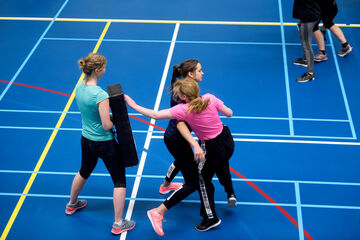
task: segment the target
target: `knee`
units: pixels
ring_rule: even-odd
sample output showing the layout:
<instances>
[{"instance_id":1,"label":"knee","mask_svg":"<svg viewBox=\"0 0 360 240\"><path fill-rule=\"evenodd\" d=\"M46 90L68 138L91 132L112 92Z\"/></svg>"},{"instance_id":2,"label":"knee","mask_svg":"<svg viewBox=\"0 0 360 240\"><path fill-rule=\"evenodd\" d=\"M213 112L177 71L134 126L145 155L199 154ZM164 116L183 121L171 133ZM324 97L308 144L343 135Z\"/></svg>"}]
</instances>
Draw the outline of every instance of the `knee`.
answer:
<instances>
[{"instance_id":1,"label":"knee","mask_svg":"<svg viewBox=\"0 0 360 240\"><path fill-rule=\"evenodd\" d=\"M91 172L86 171L85 169L81 168L79 172L79 175L86 180L88 179L91 173Z\"/></svg>"},{"instance_id":2,"label":"knee","mask_svg":"<svg viewBox=\"0 0 360 240\"><path fill-rule=\"evenodd\" d=\"M325 22L324 25L327 29L329 29L335 24L332 22Z\"/></svg>"}]
</instances>

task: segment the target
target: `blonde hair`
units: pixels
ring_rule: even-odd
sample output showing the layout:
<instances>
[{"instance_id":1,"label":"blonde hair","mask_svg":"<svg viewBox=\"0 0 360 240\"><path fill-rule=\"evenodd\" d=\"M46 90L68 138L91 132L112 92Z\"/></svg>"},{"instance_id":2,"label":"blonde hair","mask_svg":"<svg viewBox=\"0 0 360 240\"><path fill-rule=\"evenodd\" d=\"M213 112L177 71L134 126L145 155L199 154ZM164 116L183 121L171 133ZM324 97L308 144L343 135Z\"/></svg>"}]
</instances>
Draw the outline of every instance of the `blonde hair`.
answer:
<instances>
[{"instance_id":1,"label":"blonde hair","mask_svg":"<svg viewBox=\"0 0 360 240\"><path fill-rule=\"evenodd\" d=\"M87 75L91 75L93 71L97 70L95 69L100 69L104 67L105 66L107 61L105 57L102 55L98 53L89 53L87 57L79 59L78 62L79 68Z\"/></svg>"},{"instance_id":2,"label":"blonde hair","mask_svg":"<svg viewBox=\"0 0 360 240\"><path fill-rule=\"evenodd\" d=\"M187 112L188 113L192 111L192 110L197 113L200 113L205 110L209 103L210 99L206 99L203 101L199 95L200 90L199 86L196 81L188 77L185 78L177 81L176 81L173 86L173 93L175 98L179 96L179 95L183 95L187 97L189 101L189 106Z\"/></svg>"}]
</instances>

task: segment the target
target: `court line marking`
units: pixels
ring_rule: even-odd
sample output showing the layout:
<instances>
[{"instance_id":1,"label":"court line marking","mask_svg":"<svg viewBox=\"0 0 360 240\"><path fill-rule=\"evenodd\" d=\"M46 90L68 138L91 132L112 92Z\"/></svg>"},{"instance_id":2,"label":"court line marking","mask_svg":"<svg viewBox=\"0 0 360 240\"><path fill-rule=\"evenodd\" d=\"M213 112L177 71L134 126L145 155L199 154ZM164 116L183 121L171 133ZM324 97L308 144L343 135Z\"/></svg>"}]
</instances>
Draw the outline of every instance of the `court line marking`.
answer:
<instances>
[{"instance_id":1,"label":"court line marking","mask_svg":"<svg viewBox=\"0 0 360 240\"><path fill-rule=\"evenodd\" d=\"M236 21L195 21L173 20L156 20L134 19L109 19L87 18L57 18L56 21L73 22L103 22L126 23L152 23L175 24L177 23L182 24L204 24L227 25L243 25L278 26L282 23L278 22L258 22ZM51 18L39 17L7 17L3 16L5 17L0 17L0 20L22 20L27 21L25 20L34 21L51 21ZM360 27L360 24L355 24L335 23L340 27ZM298 23L290 22L284 22L284 26L296 26Z\"/></svg>"},{"instance_id":2,"label":"court line marking","mask_svg":"<svg viewBox=\"0 0 360 240\"><path fill-rule=\"evenodd\" d=\"M352 137L347 137L325 136L315 136L299 135L295 135L291 136L291 135L268 134L252 134L232 133L233 138L234 137L239 136L248 136L257 137L268 137L291 138L306 138L325 139L329 139L336 140L334 139L345 140L357 140ZM25 130L43 130L47 131L52 130L67 131L81 131L81 128L69 128L37 127L15 126L1 126L0 124L0 129L4 129ZM149 123L149 125L162 131L137 130L132 130L133 133L147 134L149 132L157 134L162 134L160 135L155 135L151 136L151 139L163 139L163 128L151 123ZM248 141L243 138L234 138L234 142L241 141ZM324 142L320 142L318 141L317 143L325 144L325 140ZM266 139L275 142L276 142L276 140L268 139ZM355 143L353 142L342 142L345 143ZM294 140L288 140L290 142L289 143ZM331 145L330 141L326 142L326 143L330 142ZM253 140L257 140L259 139L255 139ZM146 122L145 120L142 121ZM259 141L262 142L264 141Z\"/></svg>"},{"instance_id":3,"label":"court line marking","mask_svg":"<svg viewBox=\"0 0 360 240\"><path fill-rule=\"evenodd\" d=\"M285 81L285 85L287 102L287 106L289 122L289 128L290 136L294 136L294 125L293 120L292 105L290 89L289 80L289 75L288 71L287 58L285 34L284 26L283 17L282 5L281 0L278 0L279 14L280 21L281 35L282 44L283 62Z\"/></svg>"},{"instance_id":4,"label":"court line marking","mask_svg":"<svg viewBox=\"0 0 360 240\"><path fill-rule=\"evenodd\" d=\"M174 49L176 41L180 26L180 24L176 22L169 50L164 68L163 74L161 80L157 95L154 108L155 111L159 110L159 108L162 96L164 90L165 84L169 69ZM146 139L145 140L144 149L147 151L143 151L139 165L137 175L141 176L143 171L146 159L147 153L152 137L152 131L155 125L155 120L151 119ZM141 178L136 176L135 181L131 195L132 198L136 198L139 187ZM132 213L134 208L135 200L130 200L125 219L131 219ZM120 235L120 240L126 240L127 230Z\"/></svg>"},{"instance_id":5,"label":"court line marking","mask_svg":"<svg viewBox=\"0 0 360 240\"><path fill-rule=\"evenodd\" d=\"M69 0L65 0L65 1L58 11L54 17L55 18L51 18L51 21L36 43L18 69L10 81L2 92L0 96L0 102L1 102L4 96L8 91L11 86L22 70L27 63L30 58L33 54L47 33L54 23L56 19L60 14L67 4Z\"/></svg>"},{"instance_id":6,"label":"court line marking","mask_svg":"<svg viewBox=\"0 0 360 240\"><path fill-rule=\"evenodd\" d=\"M40 169L55 138L59 130L55 129L52 133L34 169L34 173L32 173L23 191L23 194L27 194L29 192L32 185L37 175L37 171ZM0 239L1 240L5 240L18 214L25 200L26 196L21 196L17 203L7 224ZM100 46L101 41L104 37L110 25L110 22L107 22L103 31L93 51L95 54ZM75 87L64 109L65 112L69 109L75 97ZM62 113L55 127L59 129L65 118L66 114L67 113ZM82 73L78 81L78 83L82 81L85 75ZM59 11L57 16L65 6L68 1L66 0L62 7Z\"/></svg>"},{"instance_id":7,"label":"court line marking","mask_svg":"<svg viewBox=\"0 0 360 240\"><path fill-rule=\"evenodd\" d=\"M280 46L284 43L270 42L243 42L221 41L206 41L186 40L177 40L177 43L182 44L219 44L240 45L271 45ZM169 40L155 40L147 39L149 40L139 39L105 39L102 41L111 42L125 42L146 43L171 43L171 41ZM43 39L45 40L54 41L96 41L96 39L86 38L75 38L67 37L69 38L53 37L47 37ZM285 45L290 46L301 46L301 43L285 43ZM313 46L318 46L314 42ZM325 44L325 46L330 46L330 44Z\"/></svg>"},{"instance_id":8,"label":"court line marking","mask_svg":"<svg viewBox=\"0 0 360 240\"><path fill-rule=\"evenodd\" d=\"M244 181L253 188L261 195L270 202L276 204L278 203L273 199L266 193L251 181L247 180L247 178L241 174L231 167L229 167L231 172L232 172L237 176L240 178L245 179L248 181ZM276 208L286 217L298 228L299 228L299 223L282 207L278 205L275 205ZM313 238L304 228L302 231L309 240L313 240Z\"/></svg>"},{"instance_id":9,"label":"court line marking","mask_svg":"<svg viewBox=\"0 0 360 240\"><path fill-rule=\"evenodd\" d=\"M232 181L239 182L243 182L250 181L255 182L270 183L289 184L293 184L297 183L301 184L322 185L330 185L349 186L360 187L360 182L356 183L357 182L339 182L317 181L312 181L290 180L267 179L252 179L250 178L246 179L236 178L232 178ZM38 171L35 173L46 175L70 175L75 176L77 172L62 172L42 171ZM165 175L146 175L126 174L126 177L134 178L138 177L147 178L165 179ZM0 173L11 174L31 174L35 171L16 170L0 170ZM108 173L92 173L91 176L100 177L108 177L111 175ZM176 176L175 179L182 179L183 181L183 176ZM218 181L217 176L212 179Z\"/></svg>"},{"instance_id":10,"label":"court line marking","mask_svg":"<svg viewBox=\"0 0 360 240\"><path fill-rule=\"evenodd\" d=\"M49 89L44 88L31 85L20 83L3 80L0 80L0 82L5 83L7 83L20 86L36 89L49 92L65 96L69 97L72 95L64 93L57 91L56 91Z\"/></svg>"},{"instance_id":11,"label":"court line marking","mask_svg":"<svg viewBox=\"0 0 360 240\"><path fill-rule=\"evenodd\" d=\"M300 183L296 182L294 184L295 189L296 201L296 206L298 218L299 227L299 238L300 240L304 240L303 219L302 217L301 204L300 189L299 184Z\"/></svg>"},{"instance_id":12,"label":"court line marking","mask_svg":"<svg viewBox=\"0 0 360 240\"><path fill-rule=\"evenodd\" d=\"M233 116L229 118L224 116L220 116L220 118L225 119L237 119L258 120L279 120L288 121L289 119L290 118L276 117L261 117L241 116ZM65 113L62 111L40 110L31 110L11 109L0 109L0 112L4 112L25 113L46 113L44 114L54 113L58 114L59 113ZM323 119L303 118L293 118L294 121L309 121L330 122L349 122L349 120L347 119ZM138 113L129 113L129 117L138 116L144 116ZM78 111L69 111L66 113L71 114L80 114L80 112ZM147 121L140 118L134 118L137 120L148 123Z\"/></svg>"},{"instance_id":13,"label":"court line marking","mask_svg":"<svg viewBox=\"0 0 360 240\"><path fill-rule=\"evenodd\" d=\"M20 196L31 197L54 198L69 198L71 195L49 194L30 194L12 193L0 192L0 196L14 196L18 197ZM353 206L331 205L307 204L301 204L300 207L311 208L316 208L335 209L360 210L360 206ZM275 206L286 207L297 207L297 204L285 203L279 203L273 204L275 203L259 202L252 202L238 201L237 204L239 205L260 206L277 207ZM135 201L158 202L163 202L165 199L157 198L136 198L126 197L125 199L128 201L134 200ZM88 199L101 200L113 200L113 196L98 196L84 195L80 195L80 197ZM181 202L190 203L194 203L199 204L201 200L188 200L186 199ZM217 204L223 204L224 206L228 202L219 200L214 202Z\"/></svg>"},{"instance_id":14,"label":"court line marking","mask_svg":"<svg viewBox=\"0 0 360 240\"><path fill-rule=\"evenodd\" d=\"M339 81L340 87L342 94L345 107L349 121L350 127L352 134L352 135L356 140L356 134L354 126L352 119L352 117L345 89L343 81L342 76L337 58L337 54L335 53L335 49L333 41L332 36L330 33L330 31L327 31L329 40L330 40L331 47L336 69Z\"/></svg>"}]
</instances>

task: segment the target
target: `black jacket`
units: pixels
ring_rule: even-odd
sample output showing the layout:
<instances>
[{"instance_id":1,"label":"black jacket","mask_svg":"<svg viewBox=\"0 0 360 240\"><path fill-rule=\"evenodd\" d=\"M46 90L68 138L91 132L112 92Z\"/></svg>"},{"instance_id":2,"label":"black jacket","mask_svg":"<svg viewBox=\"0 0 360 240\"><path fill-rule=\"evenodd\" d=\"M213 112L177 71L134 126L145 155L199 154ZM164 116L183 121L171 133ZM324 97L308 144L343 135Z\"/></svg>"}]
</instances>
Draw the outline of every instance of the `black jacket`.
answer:
<instances>
[{"instance_id":1,"label":"black jacket","mask_svg":"<svg viewBox=\"0 0 360 240\"><path fill-rule=\"evenodd\" d=\"M307 23L305 22L310 22L319 21L320 19L321 12L320 7L320 0L294 0L293 11L293 17L300 20L300 22Z\"/></svg>"}]
</instances>

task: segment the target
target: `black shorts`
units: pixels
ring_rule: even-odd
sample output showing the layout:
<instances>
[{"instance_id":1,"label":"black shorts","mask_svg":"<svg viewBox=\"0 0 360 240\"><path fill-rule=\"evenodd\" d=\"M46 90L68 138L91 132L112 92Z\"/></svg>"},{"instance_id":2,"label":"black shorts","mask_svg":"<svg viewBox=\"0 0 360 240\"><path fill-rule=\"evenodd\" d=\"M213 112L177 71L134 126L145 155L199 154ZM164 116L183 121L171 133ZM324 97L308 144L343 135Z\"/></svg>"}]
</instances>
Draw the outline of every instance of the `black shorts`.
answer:
<instances>
[{"instance_id":1,"label":"black shorts","mask_svg":"<svg viewBox=\"0 0 360 240\"><path fill-rule=\"evenodd\" d=\"M110 174L115 187L126 187L126 181L125 170L121 156L120 151L115 140L103 141L93 141L81 136L81 145L82 153L81 168L79 172L81 176L85 179L89 178L95 167L99 158L102 159L107 169Z\"/></svg>"}]
</instances>

